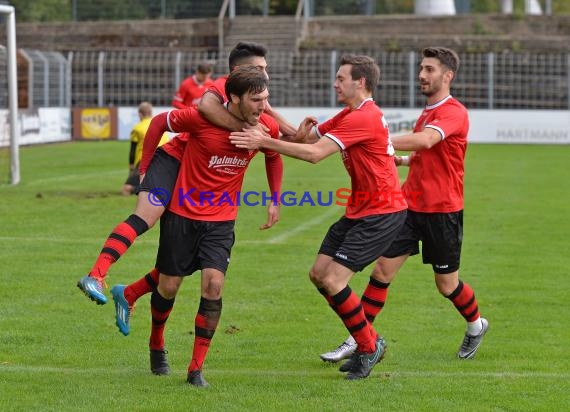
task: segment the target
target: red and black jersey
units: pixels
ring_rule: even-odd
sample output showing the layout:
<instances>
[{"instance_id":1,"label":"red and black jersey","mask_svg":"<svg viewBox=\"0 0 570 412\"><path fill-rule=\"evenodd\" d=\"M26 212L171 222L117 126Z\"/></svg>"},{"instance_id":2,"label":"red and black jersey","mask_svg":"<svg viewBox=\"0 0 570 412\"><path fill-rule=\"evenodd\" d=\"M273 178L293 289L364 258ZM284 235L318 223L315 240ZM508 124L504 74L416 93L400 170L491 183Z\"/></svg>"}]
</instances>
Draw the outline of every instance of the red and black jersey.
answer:
<instances>
[{"instance_id":1,"label":"red and black jersey","mask_svg":"<svg viewBox=\"0 0 570 412\"><path fill-rule=\"evenodd\" d=\"M467 109L451 95L434 105L426 106L416 124L414 132L419 132L427 128L434 128L442 135L442 141L428 149L416 151L410 162L410 167L407 179L403 186L410 210L427 213L444 213L460 211L464 208L463 198L464 160L467 147L469 124Z\"/></svg>"},{"instance_id":2,"label":"red and black jersey","mask_svg":"<svg viewBox=\"0 0 570 412\"><path fill-rule=\"evenodd\" d=\"M390 140L388 125L381 110L371 98L367 98L356 109L346 108L330 119L317 127L317 133L321 136L325 136L333 140L340 146L342 159L351 179L351 188L350 197L347 201L346 217L354 219L371 215L391 213L406 209L407 205L399 183L399 179L394 160L394 149Z\"/></svg>"},{"instance_id":3,"label":"red and black jersey","mask_svg":"<svg viewBox=\"0 0 570 412\"><path fill-rule=\"evenodd\" d=\"M251 160L258 151L237 148L229 141L229 130L216 126L203 117L195 108L180 110L174 110L169 112L167 121L171 132L187 132L189 136L182 161L179 173L169 206L170 210L177 214L194 220L217 221L236 220L239 202L238 196L241 189L245 172ZM279 138L279 126L273 118L266 114L262 114L260 122L269 128L269 134L274 138ZM266 156L272 156L274 153L266 153Z\"/></svg>"}]
</instances>

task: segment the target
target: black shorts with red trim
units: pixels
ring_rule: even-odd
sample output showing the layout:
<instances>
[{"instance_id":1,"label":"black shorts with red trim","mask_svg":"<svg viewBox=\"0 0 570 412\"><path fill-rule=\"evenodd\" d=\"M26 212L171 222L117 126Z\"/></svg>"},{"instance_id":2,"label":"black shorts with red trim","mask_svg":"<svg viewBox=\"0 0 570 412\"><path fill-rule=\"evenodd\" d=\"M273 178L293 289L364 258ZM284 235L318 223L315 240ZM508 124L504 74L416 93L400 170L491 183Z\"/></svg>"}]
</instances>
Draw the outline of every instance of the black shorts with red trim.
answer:
<instances>
[{"instance_id":1,"label":"black shorts with red trim","mask_svg":"<svg viewBox=\"0 0 570 412\"><path fill-rule=\"evenodd\" d=\"M160 239L156 262L156 266L161 274L176 276L185 276L190 275L197 270L212 268L225 273L229 264L232 247L235 241L234 230L235 221L202 221L189 219L166 210L160 221Z\"/></svg>"},{"instance_id":2,"label":"black shorts with red trim","mask_svg":"<svg viewBox=\"0 0 570 412\"><path fill-rule=\"evenodd\" d=\"M444 213L422 213L408 210L407 219L398 236L389 249L383 256L389 258L397 257L407 254L414 255L419 253L419 242L422 242L422 255L423 263L432 265L434 273L441 274L453 273L459 269L463 232L463 211Z\"/></svg>"},{"instance_id":3,"label":"black shorts with red trim","mask_svg":"<svg viewBox=\"0 0 570 412\"><path fill-rule=\"evenodd\" d=\"M359 219L351 219L344 216L330 227L323 241L318 253L332 257L334 261L356 272L360 271L384 254L398 234L406 218L406 210L385 214L367 216Z\"/></svg>"}]
</instances>

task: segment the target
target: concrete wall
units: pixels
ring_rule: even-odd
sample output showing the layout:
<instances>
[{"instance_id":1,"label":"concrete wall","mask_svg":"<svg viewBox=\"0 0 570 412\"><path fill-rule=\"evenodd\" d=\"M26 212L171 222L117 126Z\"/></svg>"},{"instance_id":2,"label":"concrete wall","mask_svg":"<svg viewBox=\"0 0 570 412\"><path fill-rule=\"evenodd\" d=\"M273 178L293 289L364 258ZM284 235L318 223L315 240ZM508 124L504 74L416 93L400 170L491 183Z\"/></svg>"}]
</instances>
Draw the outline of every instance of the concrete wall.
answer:
<instances>
[{"instance_id":1,"label":"concrete wall","mask_svg":"<svg viewBox=\"0 0 570 412\"><path fill-rule=\"evenodd\" d=\"M476 52L509 50L520 51L551 51L570 50L570 15L560 16L532 16L480 15L476 14L438 17L419 17L411 15L345 16L315 17L306 24L300 47L307 49L340 48L379 48L396 51L417 50L423 46L436 44L452 46L459 51ZM17 43L19 48L60 51L94 49L137 48L169 48L175 50L216 50L218 45L217 18L188 20L166 20L110 22L50 23L17 23ZM0 30L0 44L5 43L5 33ZM272 36L270 32L265 32L266 37ZM226 19L226 28L230 25Z\"/></svg>"}]
</instances>

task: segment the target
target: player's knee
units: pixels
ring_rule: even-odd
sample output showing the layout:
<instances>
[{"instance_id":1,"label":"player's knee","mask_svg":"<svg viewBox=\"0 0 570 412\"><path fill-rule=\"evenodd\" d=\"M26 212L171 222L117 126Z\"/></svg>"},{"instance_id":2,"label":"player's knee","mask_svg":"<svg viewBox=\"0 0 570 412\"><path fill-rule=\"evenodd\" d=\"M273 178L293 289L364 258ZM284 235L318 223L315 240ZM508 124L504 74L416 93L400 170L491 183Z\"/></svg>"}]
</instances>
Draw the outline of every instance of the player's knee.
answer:
<instances>
[{"instance_id":1,"label":"player's knee","mask_svg":"<svg viewBox=\"0 0 570 412\"><path fill-rule=\"evenodd\" d=\"M150 230L160 218L164 212L165 208L159 205L154 205L149 202L147 198L147 201L141 200L140 194L139 199L134 213L146 222Z\"/></svg>"},{"instance_id":2,"label":"player's knee","mask_svg":"<svg viewBox=\"0 0 570 412\"><path fill-rule=\"evenodd\" d=\"M172 299L176 296L178 289L178 285L174 284L175 283L164 282L160 282L158 288L157 288L160 295L166 299Z\"/></svg>"},{"instance_id":3,"label":"player's knee","mask_svg":"<svg viewBox=\"0 0 570 412\"><path fill-rule=\"evenodd\" d=\"M223 289L224 281L223 277L219 278L210 278L202 284L202 288L201 293L204 298L211 300L216 300L221 298Z\"/></svg>"},{"instance_id":4,"label":"player's knee","mask_svg":"<svg viewBox=\"0 0 570 412\"><path fill-rule=\"evenodd\" d=\"M322 281L326 274L323 270L320 270L316 267L314 266L310 269L309 274L309 278L312 283L318 287L322 287L323 286Z\"/></svg>"},{"instance_id":5,"label":"player's knee","mask_svg":"<svg viewBox=\"0 0 570 412\"><path fill-rule=\"evenodd\" d=\"M221 284L211 283L209 283L202 288L202 292L201 293L204 298L211 300L216 300L221 298L222 294L222 288L223 288Z\"/></svg>"},{"instance_id":6,"label":"player's knee","mask_svg":"<svg viewBox=\"0 0 570 412\"><path fill-rule=\"evenodd\" d=\"M454 272L449 274L441 275L435 274L435 283L438 290L440 294L446 297L453 293L457 287L459 283L457 276Z\"/></svg>"},{"instance_id":7,"label":"player's knee","mask_svg":"<svg viewBox=\"0 0 570 412\"><path fill-rule=\"evenodd\" d=\"M394 276L394 274L386 273L388 272L384 270L378 262L373 269L372 274L371 272L371 277L383 283L390 283L391 280Z\"/></svg>"}]
</instances>

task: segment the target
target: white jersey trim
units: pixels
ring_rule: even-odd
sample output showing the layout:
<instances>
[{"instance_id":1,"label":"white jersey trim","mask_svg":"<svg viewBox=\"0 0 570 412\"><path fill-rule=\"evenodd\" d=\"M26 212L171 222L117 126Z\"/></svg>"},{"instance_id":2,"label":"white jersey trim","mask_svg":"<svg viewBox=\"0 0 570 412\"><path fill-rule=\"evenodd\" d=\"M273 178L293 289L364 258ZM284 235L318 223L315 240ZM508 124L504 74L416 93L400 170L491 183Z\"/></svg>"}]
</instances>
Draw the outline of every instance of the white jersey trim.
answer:
<instances>
[{"instance_id":1,"label":"white jersey trim","mask_svg":"<svg viewBox=\"0 0 570 412\"><path fill-rule=\"evenodd\" d=\"M329 133L325 133L327 134L323 135L329 138L335 142L342 150L345 150L345 146L340 139L339 139L335 136Z\"/></svg>"},{"instance_id":2,"label":"white jersey trim","mask_svg":"<svg viewBox=\"0 0 570 412\"><path fill-rule=\"evenodd\" d=\"M365 103L369 101L373 101L373 98L371 97L367 98L366 98L359 104L360 105L353 110L355 110L360 109Z\"/></svg>"},{"instance_id":3,"label":"white jersey trim","mask_svg":"<svg viewBox=\"0 0 570 412\"><path fill-rule=\"evenodd\" d=\"M452 95L448 95L448 96L436 103L432 105L427 105L425 106L425 110L432 110L442 105L452 98ZM425 128L431 128L439 132L441 136L441 140L444 140L446 136L445 135L444 131L439 127L431 125L427 124L429 125L425 125Z\"/></svg>"},{"instance_id":4,"label":"white jersey trim","mask_svg":"<svg viewBox=\"0 0 570 412\"><path fill-rule=\"evenodd\" d=\"M319 125L315 125L314 127L313 125L314 131L315 129L316 134L319 139L323 137L322 136L319 131L318 126Z\"/></svg>"},{"instance_id":5,"label":"white jersey trim","mask_svg":"<svg viewBox=\"0 0 570 412\"><path fill-rule=\"evenodd\" d=\"M438 102L437 102L432 105L426 105L425 108L427 110L431 110L436 108L442 105L450 99L452 98L452 95L448 95L448 96Z\"/></svg>"},{"instance_id":6,"label":"white jersey trim","mask_svg":"<svg viewBox=\"0 0 570 412\"><path fill-rule=\"evenodd\" d=\"M441 136L441 140L444 140L446 136L445 135L444 130L439 127L433 125L429 125L429 124L424 127L426 128L431 128L439 132Z\"/></svg>"},{"instance_id":7,"label":"white jersey trim","mask_svg":"<svg viewBox=\"0 0 570 412\"><path fill-rule=\"evenodd\" d=\"M174 130L173 129L170 120L170 114L171 114L173 110L169 110L167 114L167 126L170 132L178 132Z\"/></svg>"}]
</instances>

